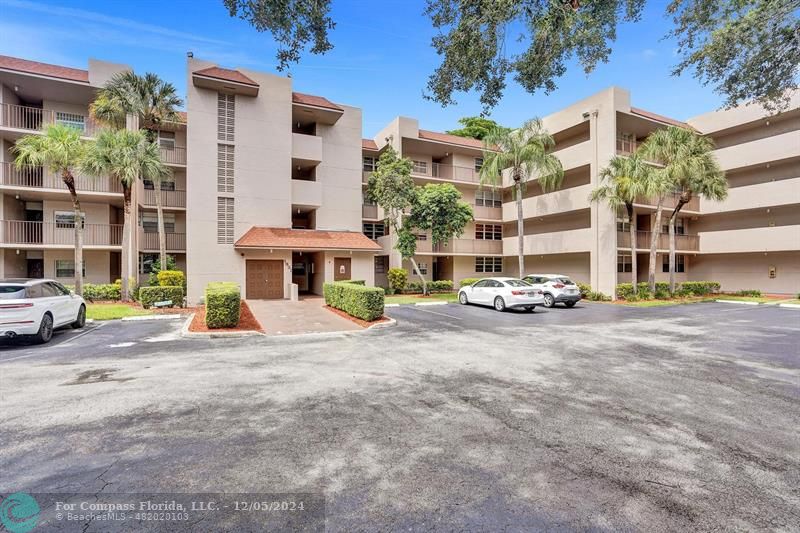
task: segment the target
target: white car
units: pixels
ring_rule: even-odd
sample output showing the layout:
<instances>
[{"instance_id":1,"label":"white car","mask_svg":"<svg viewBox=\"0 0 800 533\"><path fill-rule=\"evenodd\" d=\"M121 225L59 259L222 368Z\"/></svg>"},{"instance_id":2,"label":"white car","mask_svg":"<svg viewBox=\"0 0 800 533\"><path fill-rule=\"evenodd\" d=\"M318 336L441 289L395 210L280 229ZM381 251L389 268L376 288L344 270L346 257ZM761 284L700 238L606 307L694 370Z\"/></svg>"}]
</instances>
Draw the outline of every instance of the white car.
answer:
<instances>
[{"instance_id":1,"label":"white car","mask_svg":"<svg viewBox=\"0 0 800 533\"><path fill-rule=\"evenodd\" d=\"M86 304L82 297L75 295L58 282L46 279L0 279L0 337L11 338L22 335L33 336L38 343L47 343L51 340L55 328L69 325L76 329L84 327L86 319Z\"/></svg>"},{"instance_id":2,"label":"white car","mask_svg":"<svg viewBox=\"0 0 800 533\"><path fill-rule=\"evenodd\" d=\"M458 296L459 302L463 305L472 303L492 306L498 311L502 311L508 308L523 308L532 312L536 306L544 303L542 292L521 279L503 277L481 278L472 285L460 288Z\"/></svg>"},{"instance_id":3,"label":"white car","mask_svg":"<svg viewBox=\"0 0 800 533\"><path fill-rule=\"evenodd\" d=\"M581 299L581 293L579 287L567 276L556 274L529 274L522 279L542 291L544 298L544 307L549 308L560 302L571 308Z\"/></svg>"}]
</instances>

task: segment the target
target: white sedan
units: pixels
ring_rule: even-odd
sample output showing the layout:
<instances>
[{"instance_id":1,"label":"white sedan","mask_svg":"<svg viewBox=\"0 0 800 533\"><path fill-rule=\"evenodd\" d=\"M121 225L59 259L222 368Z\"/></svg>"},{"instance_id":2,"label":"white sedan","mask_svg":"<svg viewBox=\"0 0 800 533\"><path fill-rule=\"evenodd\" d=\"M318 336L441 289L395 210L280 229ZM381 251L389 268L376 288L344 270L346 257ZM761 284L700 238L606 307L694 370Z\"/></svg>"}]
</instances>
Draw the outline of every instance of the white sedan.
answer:
<instances>
[{"instance_id":1,"label":"white sedan","mask_svg":"<svg viewBox=\"0 0 800 533\"><path fill-rule=\"evenodd\" d=\"M476 304L493 306L497 311L502 311L508 308L523 308L532 312L536 306L544 303L543 292L520 279L503 277L482 278L470 286L462 287L458 293L459 302L463 305L472 303Z\"/></svg>"},{"instance_id":2,"label":"white sedan","mask_svg":"<svg viewBox=\"0 0 800 533\"><path fill-rule=\"evenodd\" d=\"M0 279L0 336L11 338L21 335L31 335L40 343L48 343L52 337L54 328L69 325L76 329L84 327L86 319L86 306L82 297L75 295L58 282L46 279Z\"/></svg>"}]
</instances>

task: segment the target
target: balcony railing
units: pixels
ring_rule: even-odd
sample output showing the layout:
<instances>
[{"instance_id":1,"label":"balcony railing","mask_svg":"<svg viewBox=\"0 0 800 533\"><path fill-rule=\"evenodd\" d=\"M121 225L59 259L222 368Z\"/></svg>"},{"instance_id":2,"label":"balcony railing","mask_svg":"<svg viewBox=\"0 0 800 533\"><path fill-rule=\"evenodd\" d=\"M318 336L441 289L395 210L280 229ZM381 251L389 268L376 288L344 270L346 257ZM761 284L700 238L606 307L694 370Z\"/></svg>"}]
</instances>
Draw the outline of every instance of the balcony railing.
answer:
<instances>
[{"instance_id":1,"label":"balcony railing","mask_svg":"<svg viewBox=\"0 0 800 533\"><path fill-rule=\"evenodd\" d=\"M2 233L0 237L0 242L7 244L32 245L65 245L74 246L74 227L69 225L53 223L10 220L3 220L0 226ZM122 225L116 224L84 224L83 241L84 246L120 246L122 241Z\"/></svg>"},{"instance_id":2,"label":"balcony railing","mask_svg":"<svg viewBox=\"0 0 800 533\"><path fill-rule=\"evenodd\" d=\"M18 169L13 162L5 162L0 164L0 185L15 187L46 189L58 189L69 192L61 177L38 166L26 166ZM107 178L95 178L79 175L75 177L75 187L78 192L122 193L122 187L118 181Z\"/></svg>"},{"instance_id":3,"label":"balcony railing","mask_svg":"<svg viewBox=\"0 0 800 533\"><path fill-rule=\"evenodd\" d=\"M473 206L474 214L474 218L482 220L502 220L502 207L478 206Z\"/></svg>"},{"instance_id":4,"label":"balcony railing","mask_svg":"<svg viewBox=\"0 0 800 533\"><path fill-rule=\"evenodd\" d=\"M378 219L378 212L377 205L372 205L362 204L362 218L373 219Z\"/></svg>"},{"instance_id":5,"label":"balcony railing","mask_svg":"<svg viewBox=\"0 0 800 533\"><path fill-rule=\"evenodd\" d=\"M84 115L58 111L51 109L47 109L3 103L0 107L0 126L10 128L32 131L38 131L48 124L60 123L73 127L79 130L83 136L94 136L99 126L89 117Z\"/></svg>"},{"instance_id":6,"label":"balcony railing","mask_svg":"<svg viewBox=\"0 0 800 533\"><path fill-rule=\"evenodd\" d=\"M157 232L147 232L141 231L139 235L139 248L143 251L159 251L159 240ZM186 251L186 242L185 233L166 233L166 249L169 251Z\"/></svg>"},{"instance_id":7,"label":"balcony railing","mask_svg":"<svg viewBox=\"0 0 800 533\"><path fill-rule=\"evenodd\" d=\"M166 164L179 165L186 165L186 147L176 147L172 148L166 148L162 147L160 148L162 162Z\"/></svg>"},{"instance_id":8,"label":"balcony railing","mask_svg":"<svg viewBox=\"0 0 800 533\"><path fill-rule=\"evenodd\" d=\"M676 246L676 250L687 251L699 251L699 235L682 235L676 234L675 238ZM652 233L647 231L636 231L636 249L649 250ZM620 248L631 249L629 232L618 232L617 245ZM658 234L657 250L669 250L669 236L666 232Z\"/></svg>"},{"instance_id":9,"label":"balcony railing","mask_svg":"<svg viewBox=\"0 0 800 533\"><path fill-rule=\"evenodd\" d=\"M680 194L669 194L664 197L662 204L662 208L671 210L675 208L680 198ZM682 209L688 211L700 211L700 198L694 195L691 200L686 204L684 205ZM657 198L637 198L635 203L655 207L657 204Z\"/></svg>"},{"instance_id":10,"label":"balcony railing","mask_svg":"<svg viewBox=\"0 0 800 533\"><path fill-rule=\"evenodd\" d=\"M618 134L616 141L616 150L618 154L629 155L635 152L638 146L637 140L634 138L621 135Z\"/></svg>"},{"instance_id":11,"label":"balcony railing","mask_svg":"<svg viewBox=\"0 0 800 533\"><path fill-rule=\"evenodd\" d=\"M445 164L433 163L429 165L417 166L411 171L413 175L452 181L457 181L473 183L480 183L480 173L473 168L456 166Z\"/></svg>"},{"instance_id":12,"label":"balcony railing","mask_svg":"<svg viewBox=\"0 0 800 533\"><path fill-rule=\"evenodd\" d=\"M502 253L502 241L498 240L462 239L453 239L449 241L435 245L433 245L431 240L417 241L416 253L421 254L430 253L459 254L476 254L497 255Z\"/></svg>"},{"instance_id":13,"label":"balcony railing","mask_svg":"<svg viewBox=\"0 0 800 533\"><path fill-rule=\"evenodd\" d=\"M162 190L161 193L163 207L172 208L178 207L182 208L186 207L186 190ZM142 187L141 190L142 194L141 199L141 205L156 207L156 190Z\"/></svg>"}]
</instances>

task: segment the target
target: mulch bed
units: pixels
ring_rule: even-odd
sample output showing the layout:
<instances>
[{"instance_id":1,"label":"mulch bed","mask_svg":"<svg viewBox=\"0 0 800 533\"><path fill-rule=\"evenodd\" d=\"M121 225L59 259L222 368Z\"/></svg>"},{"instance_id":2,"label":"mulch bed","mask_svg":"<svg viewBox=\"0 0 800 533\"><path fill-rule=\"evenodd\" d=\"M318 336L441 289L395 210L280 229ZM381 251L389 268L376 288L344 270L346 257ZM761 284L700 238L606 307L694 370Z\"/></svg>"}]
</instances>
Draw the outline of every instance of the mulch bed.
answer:
<instances>
[{"instance_id":1,"label":"mulch bed","mask_svg":"<svg viewBox=\"0 0 800 533\"><path fill-rule=\"evenodd\" d=\"M391 321L388 317L384 316L372 321L366 321L352 316L338 309L325 305L324 308L342 317L351 321L364 328L366 328L375 324Z\"/></svg>"},{"instance_id":2,"label":"mulch bed","mask_svg":"<svg viewBox=\"0 0 800 533\"><path fill-rule=\"evenodd\" d=\"M240 314L240 318L238 326L234 328L208 328L205 323L205 306L198 306L195 310L195 314L189 329L190 332L228 332L257 331L265 334L264 329L254 316L245 301L241 301Z\"/></svg>"}]
</instances>

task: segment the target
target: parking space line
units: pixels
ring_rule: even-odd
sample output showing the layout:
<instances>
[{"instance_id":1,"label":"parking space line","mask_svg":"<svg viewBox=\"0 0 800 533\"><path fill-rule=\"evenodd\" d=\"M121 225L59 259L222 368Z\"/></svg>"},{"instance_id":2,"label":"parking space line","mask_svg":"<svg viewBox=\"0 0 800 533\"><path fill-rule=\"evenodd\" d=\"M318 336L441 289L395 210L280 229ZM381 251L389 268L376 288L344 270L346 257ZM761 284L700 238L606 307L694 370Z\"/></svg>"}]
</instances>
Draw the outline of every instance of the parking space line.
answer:
<instances>
[{"instance_id":1,"label":"parking space line","mask_svg":"<svg viewBox=\"0 0 800 533\"><path fill-rule=\"evenodd\" d=\"M448 314L421 308L418 306L413 306L413 307L416 311L429 313L452 318L458 320L463 320L463 318Z\"/></svg>"},{"instance_id":2,"label":"parking space line","mask_svg":"<svg viewBox=\"0 0 800 533\"><path fill-rule=\"evenodd\" d=\"M63 342L51 345L46 345L41 347L41 350L31 354L10 358L0 359L0 363L8 362L38 356L42 354L42 352L46 353L46 350L60 347L68 347L69 343L100 328L106 324L104 323L97 324L98 325L88 329L74 336L70 337Z\"/></svg>"}]
</instances>

